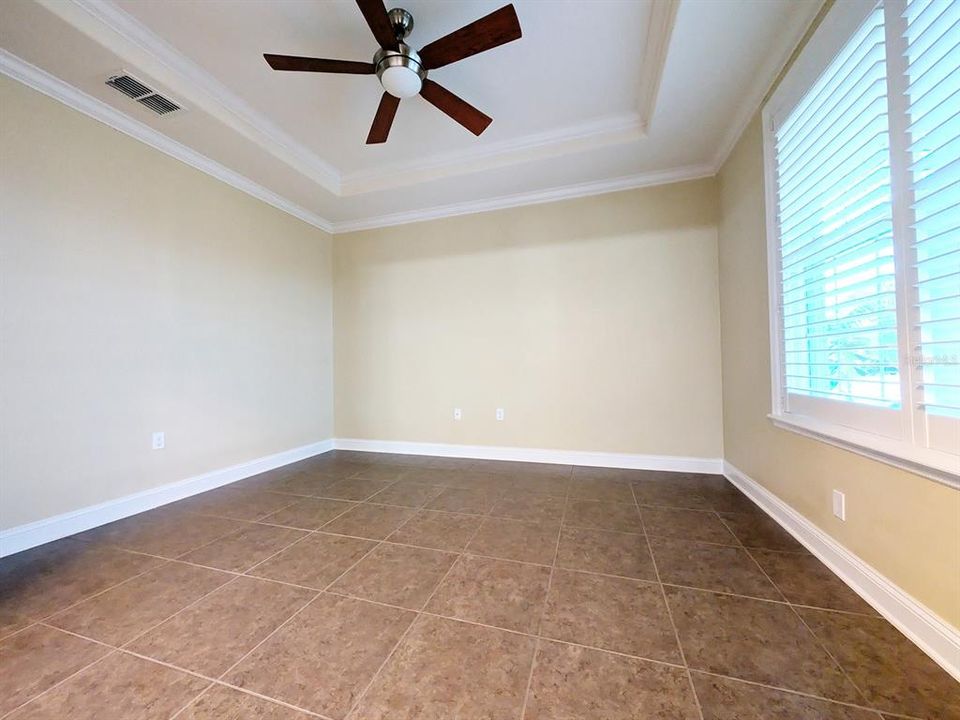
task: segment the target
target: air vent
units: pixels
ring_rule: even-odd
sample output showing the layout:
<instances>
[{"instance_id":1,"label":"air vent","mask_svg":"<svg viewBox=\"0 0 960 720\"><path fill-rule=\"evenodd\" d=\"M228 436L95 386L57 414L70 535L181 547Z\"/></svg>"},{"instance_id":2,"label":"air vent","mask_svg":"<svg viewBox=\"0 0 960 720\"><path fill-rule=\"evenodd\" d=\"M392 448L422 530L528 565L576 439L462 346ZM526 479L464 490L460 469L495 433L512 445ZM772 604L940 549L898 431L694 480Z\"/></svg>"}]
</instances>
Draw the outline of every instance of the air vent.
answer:
<instances>
[{"instance_id":1,"label":"air vent","mask_svg":"<svg viewBox=\"0 0 960 720\"><path fill-rule=\"evenodd\" d=\"M156 92L135 78L127 74L110 76L105 83L114 88L128 97L135 100L159 115L165 115L180 110L181 106Z\"/></svg>"}]
</instances>

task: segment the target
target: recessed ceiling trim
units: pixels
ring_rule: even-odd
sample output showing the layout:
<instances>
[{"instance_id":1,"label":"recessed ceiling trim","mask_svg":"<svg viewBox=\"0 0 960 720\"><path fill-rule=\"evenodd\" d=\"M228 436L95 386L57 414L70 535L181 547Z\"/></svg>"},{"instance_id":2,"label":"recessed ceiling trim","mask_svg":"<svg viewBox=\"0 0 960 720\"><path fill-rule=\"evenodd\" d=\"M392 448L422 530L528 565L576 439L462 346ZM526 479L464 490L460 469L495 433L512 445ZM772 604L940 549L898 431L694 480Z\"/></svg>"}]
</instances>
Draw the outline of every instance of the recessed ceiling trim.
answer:
<instances>
[{"instance_id":1,"label":"recessed ceiling trim","mask_svg":"<svg viewBox=\"0 0 960 720\"><path fill-rule=\"evenodd\" d=\"M357 195L472 173L595 148L641 140L646 134L649 119L653 114L679 0L651 0L646 47L642 58L638 59L641 75L638 107L635 114L600 119L558 130L533 134L501 143L470 145L462 151L402 166L345 174L287 134L203 69L135 18L108 0L36 0L44 7L149 75L234 129L272 155L338 197Z\"/></svg>"},{"instance_id":2,"label":"recessed ceiling trim","mask_svg":"<svg viewBox=\"0 0 960 720\"><path fill-rule=\"evenodd\" d=\"M637 113L630 113L487 145L435 157L419 162L382 166L374 171L352 173L342 177L341 196L347 196L385 190L508 166L531 160L559 156L610 145L634 142L644 137L646 133Z\"/></svg>"},{"instance_id":3,"label":"recessed ceiling trim","mask_svg":"<svg viewBox=\"0 0 960 720\"><path fill-rule=\"evenodd\" d=\"M0 72L90 117L111 127L266 203L326 232L333 232L333 226L329 221L299 206L276 193L165 135L160 132L80 90L39 68L0 48Z\"/></svg>"},{"instance_id":4,"label":"recessed ceiling trim","mask_svg":"<svg viewBox=\"0 0 960 720\"><path fill-rule=\"evenodd\" d=\"M541 204L651 186L712 177L716 174L716 168L711 164L701 164L571 185L536 191L518 193L496 197L432 207L413 211L408 211L355 220L334 222L332 232L338 234L451 217L531 205Z\"/></svg>"},{"instance_id":5,"label":"recessed ceiling trim","mask_svg":"<svg viewBox=\"0 0 960 720\"><path fill-rule=\"evenodd\" d=\"M804 18L804 22L789 24L790 40L780 52L771 54L760 66L760 68L739 107L737 114L722 138L714 159L714 165L718 170L724 164L745 130L763 103L764 99L786 66L794 52L803 40L812 24L817 18L826 0L820 0L810 5L796 2L794 11Z\"/></svg>"},{"instance_id":6,"label":"recessed ceiling trim","mask_svg":"<svg viewBox=\"0 0 960 720\"><path fill-rule=\"evenodd\" d=\"M108 0L37 0L43 7L91 37L180 96L185 97L277 158L334 194L340 194L340 174L337 169L290 136L154 32Z\"/></svg>"},{"instance_id":7,"label":"recessed ceiling trim","mask_svg":"<svg viewBox=\"0 0 960 720\"><path fill-rule=\"evenodd\" d=\"M660 87L680 0L653 0L648 23L648 32L640 68L641 75L638 108L640 122L645 130L649 129Z\"/></svg>"}]
</instances>

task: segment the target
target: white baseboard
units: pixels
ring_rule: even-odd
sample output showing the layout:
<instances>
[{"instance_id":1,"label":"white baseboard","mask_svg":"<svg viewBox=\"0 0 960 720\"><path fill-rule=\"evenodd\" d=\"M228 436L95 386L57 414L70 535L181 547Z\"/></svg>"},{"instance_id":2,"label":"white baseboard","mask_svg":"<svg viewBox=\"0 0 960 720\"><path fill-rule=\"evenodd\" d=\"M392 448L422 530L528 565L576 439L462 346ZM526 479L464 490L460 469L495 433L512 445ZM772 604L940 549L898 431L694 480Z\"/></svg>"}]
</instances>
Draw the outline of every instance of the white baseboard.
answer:
<instances>
[{"instance_id":1,"label":"white baseboard","mask_svg":"<svg viewBox=\"0 0 960 720\"><path fill-rule=\"evenodd\" d=\"M333 440L325 440L202 474L186 479L6 530L0 532L0 557L8 555L133 515L270 470L332 450Z\"/></svg>"},{"instance_id":2,"label":"white baseboard","mask_svg":"<svg viewBox=\"0 0 960 720\"><path fill-rule=\"evenodd\" d=\"M957 680L960 681L960 632L875 569L842 545L781 499L734 466L725 461L723 474L828 567L869 604Z\"/></svg>"},{"instance_id":3,"label":"white baseboard","mask_svg":"<svg viewBox=\"0 0 960 720\"><path fill-rule=\"evenodd\" d=\"M721 474L724 462L719 458L632 454L471 445L338 438L333 441L335 449L357 451L420 455L445 457L578 465L600 467L706 473Z\"/></svg>"}]
</instances>

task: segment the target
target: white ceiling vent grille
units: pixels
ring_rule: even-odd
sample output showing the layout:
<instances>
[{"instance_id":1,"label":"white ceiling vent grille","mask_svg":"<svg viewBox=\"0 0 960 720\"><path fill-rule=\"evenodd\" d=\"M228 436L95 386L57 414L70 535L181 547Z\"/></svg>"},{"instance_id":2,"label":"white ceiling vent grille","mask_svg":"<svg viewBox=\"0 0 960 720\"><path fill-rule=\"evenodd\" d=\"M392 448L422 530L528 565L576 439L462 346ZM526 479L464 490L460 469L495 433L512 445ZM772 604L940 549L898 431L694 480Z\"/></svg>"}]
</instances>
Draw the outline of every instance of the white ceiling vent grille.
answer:
<instances>
[{"instance_id":1,"label":"white ceiling vent grille","mask_svg":"<svg viewBox=\"0 0 960 720\"><path fill-rule=\"evenodd\" d=\"M181 106L156 92L137 79L127 74L110 76L105 83L159 115L166 115L181 109Z\"/></svg>"}]
</instances>

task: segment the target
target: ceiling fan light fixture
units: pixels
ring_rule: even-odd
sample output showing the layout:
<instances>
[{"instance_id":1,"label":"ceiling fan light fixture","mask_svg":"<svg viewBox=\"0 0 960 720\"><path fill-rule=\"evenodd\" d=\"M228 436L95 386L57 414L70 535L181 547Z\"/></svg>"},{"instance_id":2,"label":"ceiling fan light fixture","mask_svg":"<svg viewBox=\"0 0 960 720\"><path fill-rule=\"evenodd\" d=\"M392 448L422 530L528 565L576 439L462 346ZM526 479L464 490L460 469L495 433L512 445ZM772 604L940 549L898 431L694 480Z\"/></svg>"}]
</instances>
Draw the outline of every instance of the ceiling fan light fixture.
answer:
<instances>
[{"instance_id":1,"label":"ceiling fan light fixture","mask_svg":"<svg viewBox=\"0 0 960 720\"><path fill-rule=\"evenodd\" d=\"M408 98L419 94L422 87L422 81L417 73L409 68L400 66L393 66L385 69L380 76L381 83L385 91L398 98Z\"/></svg>"},{"instance_id":2,"label":"ceiling fan light fixture","mask_svg":"<svg viewBox=\"0 0 960 720\"><path fill-rule=\"evenodd\" d=\"M383 49L378 50L374 58L376 73L385 91L397 98L410 98L420 93L427 72L423 67L416 52L410 47L400 42L398 51Z\"/></svg>"}]
</instances>

